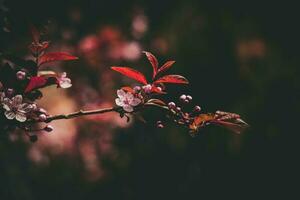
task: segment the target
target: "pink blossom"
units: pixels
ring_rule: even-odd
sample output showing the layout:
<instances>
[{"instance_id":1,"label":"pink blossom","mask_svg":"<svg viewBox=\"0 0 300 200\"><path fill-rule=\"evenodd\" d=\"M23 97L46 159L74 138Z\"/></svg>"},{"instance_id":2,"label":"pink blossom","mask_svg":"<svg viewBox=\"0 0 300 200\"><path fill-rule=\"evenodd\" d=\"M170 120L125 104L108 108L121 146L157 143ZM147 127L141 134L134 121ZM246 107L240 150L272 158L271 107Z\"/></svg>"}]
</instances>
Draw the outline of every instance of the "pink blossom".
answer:
<instances>
[{"instance_id":1,"label":"pink blossom","mask_svg":"<svg viewBox=\"0 0 300 200\"><path fill-rule=\"evenodd\" d=\"M4 113L7 119L11 120L15 118L15 119L20 122L24 122L28 119L27 118L26 114L32 110L32 106L31 105L27 103L23 103L23 98L21 95L17 95L11 99L7 98L4 98L2 104L3 107L6 111Z\"/></svg>"},{"instance_id":2,"label":"pink blossom","mask_svg":"<svg viewBox=\"0 0 300 200\"><path fill-rule=\"evenodd\" d=\"M64 74L63 72L59 78L58 77L59 83L59 87L66 89L66 88L70 88L72 86L71 79L67 77L67 73L65 71Z\"/></svg>"},{"instance_id":3,"label":"pink blossom","mask_svg":"<svg viewBox=\"0 0 300 200\"><path fill-rule=\"evenodd\" d=\"M131 93L127 92L127 93L123 90L118 90L117 93L118 97L115 101L117 105L121 107L127 112L132 112L134 107L140 104L141 103L141 99L134 97L135 96Z\"/></svg>"}]
</instances>

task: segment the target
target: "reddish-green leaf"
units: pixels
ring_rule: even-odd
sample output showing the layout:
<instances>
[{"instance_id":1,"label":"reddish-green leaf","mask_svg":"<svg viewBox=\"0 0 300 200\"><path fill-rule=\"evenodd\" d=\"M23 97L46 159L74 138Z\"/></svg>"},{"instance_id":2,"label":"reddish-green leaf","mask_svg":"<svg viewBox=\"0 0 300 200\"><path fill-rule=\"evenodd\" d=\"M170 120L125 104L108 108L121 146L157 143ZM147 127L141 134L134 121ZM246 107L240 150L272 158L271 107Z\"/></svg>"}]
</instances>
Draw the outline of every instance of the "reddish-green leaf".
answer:
<instances>
[{"instance_id":1,"label":"reddish-green leaf","mask_svg":"<svg viewBox=\"0 0 300 200\"><path fill-rule=\"evenodd\" d=\"M51 76L52 77L35 76L31 78L25 90L25 93L27 93L32 91L38 89L48 86L53 85L59 85L59 81L58 81L57 77Z\"/></svg>"},{"instance_id":2,"label":"reddish-green leaf","mask_svg":"<svg viewBox=\"0 0 300 200\"><path fill-rule=\"evenodd\" d=\"M29 82L25 90L25 93L27 93L35 89L41 88L42 87L46 85L47 83L47 79L45 77L35 76L36 77L32 77Z\"/></svg>"},{"instance_id":3,"label":"reddish-green leaf","mask_svg":"<svg viewBox=\"0 0 300 200\"><path fill-rule=\"evenodd\" d=\"M43 55L39 58L39 63L37 64L41 65L45 63L47 63L55 61L59 61L74 60L78 59L78 57L73 56L67 53L61 52L50 52L52 53L47 53Z\"/></svg>"},{"instance_id":4,"label":"reddish-green leaf","mask_svg":"<svg viewBox=\"0 0 300 200\"><path fill-rule=\"evenodd\" d=\"M182 84L187 84L189 83L187 79L185 77L178 75L166 75L155 81L155 84L160 83L167 83Z\"/></svg>"},{"instance_id":5,"label":"reddish-green leaf","mask_svg":"<svg viewBox=\"0 0 300 200\"><path fill-rule=\"evenodd\" d=\"M156 58L152 53L145 51L143 51L147 57L147 58L151 64L153 68L153 74L152 78L154 79L157 73L158 69L158 62Z\"/></svg>"},{"instance_id":6,"label":"reddish-green leaf","mask_svg":"<svg viewBox=\"0 0 300 200\"><path fill-rule=\"evenodd\" d=\"M163 101L159 99L151 99L145 104L151 104L149 105L154 104L160 106L166 106L166 103Z\"/></svg>"},{"instance_id":7,"label":"reddish-green leaf","mask_svg":"<svg viewBox=\"0 0 300 200\"><path fill-rule=\"evenodd\" d=\"M211 122L213 123L226 128L235 133L239 134L245 130L248 126L247 125L239 124L232 122L223 121L219 120L215 120Z\"/></svg>"},{"instance_id":8,"label":"reddish-green leaf","mask_svg":"<svg viewBox=\"0 0 300 200\"><path fill-rule=\"evenodd\" d=\"M120 73L124 75L141 83L145 85L147 84L147 81L144 75L140 72L131 68L127 67L120 67L115 66L111 67L111 69Z\"/></svg>"},{"instance_id":9,"label":"reddish-green leaf","mask_svg":"<svg viewBox=\"0 0 300 200\"><path fill-rule=\"evenodd\" d=\"M157 74L161 73L168 70L168 69L172 67L172 65L176 62L174 61L167 61L164 65L159 68Z\"/></svg>"}]
</instances>

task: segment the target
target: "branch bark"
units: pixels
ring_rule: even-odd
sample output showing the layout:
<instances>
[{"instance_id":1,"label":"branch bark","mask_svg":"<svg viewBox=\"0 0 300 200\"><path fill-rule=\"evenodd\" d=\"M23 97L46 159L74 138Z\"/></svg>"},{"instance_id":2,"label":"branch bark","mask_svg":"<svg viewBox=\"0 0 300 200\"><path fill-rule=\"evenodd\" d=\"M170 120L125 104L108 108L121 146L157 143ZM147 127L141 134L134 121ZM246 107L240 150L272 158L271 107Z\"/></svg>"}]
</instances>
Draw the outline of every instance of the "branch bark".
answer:
<instances>
[{"instance_id":1,"label":"branch bark","mask_svg":"<svg viewBox=\"0 0 300 200\"><path fill-rule=\"evenodd\" d=\"M82 116L91 115L101 114L109 112L119 112L123 109L119 107L111 107L109 108L105 108L94 110L90 110L86 111L82 110L75 112L67 114L63 114L55 115L48 117L46 121L44 122L48 123L55 120L68 119L70 119Z\"/></svg>"}]
</instances>

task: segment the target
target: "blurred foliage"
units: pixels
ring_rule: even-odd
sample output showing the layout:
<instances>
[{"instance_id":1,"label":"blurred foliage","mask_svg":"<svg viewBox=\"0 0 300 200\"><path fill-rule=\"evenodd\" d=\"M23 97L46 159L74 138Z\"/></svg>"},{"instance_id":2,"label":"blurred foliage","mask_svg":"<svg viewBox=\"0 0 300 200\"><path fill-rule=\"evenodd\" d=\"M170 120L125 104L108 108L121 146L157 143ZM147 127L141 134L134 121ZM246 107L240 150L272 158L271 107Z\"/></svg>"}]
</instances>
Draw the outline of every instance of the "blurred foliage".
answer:
<instances>
[{"instance_id":1,"label":"blurred foliage","mask_svg":"<svg viewBox=\"0 0 300 200\"><path fill-rule=\"evenodd\" d=\"M217 127L211 127L202 131L198 137L192 138L183 130L171 125L161 130L156 130L152 123L144 124L137 122L129 128L119 128L112 141L117 151L112 160L109 156L100 157L106 175L96 180L87 180L83 174L84 167L82 158L77 154L67 155L63 154L57 155L49 154L51 162L44 165L34 163L28 159L28 148L32 145L22 141L12 142L4 139L0 140L0 186L0 199L163 199L197 199L209 197L267 197L283 194L287 197L298 185L291 185L296 174L297 146L295 137L298 133L296 128L300 108L299 104L300 86L298 80L300 60L298 54L300 31L297 27L299 16L298 7L284 2L279 4L259 1L226 1L222 2L187 0L183 1L168 0L164 1L113 0L109 1L85 0L46 1L30 0L24 1L7 0L1 8L1 26L5 27L0 34L0 52L9 52L24 55L26 46L29 42L28 24L32 23L41 26L48 25L49 38L55 43L60 43L76 46L79 40L107 25L118 27L124 37L130 40L130 24L135 10L142 10L149 20L148 30L141 42L142 48L159 54L160 60L175 59L177 71L189 79L191 84L189 88L170 87L172 95L177 96L183 93L191 93L195 102L199 103L205 111L213 111L218 109L239 113L252 127L242 135L235 135ZM77 77L73 82L85 80L96 90L100 90L99 77L95 75L95 69L89 68L86 60L82 60L74 66L65 66L71 77ZM88 135L93 139L93 123L87 122L80 130L80 135ZM107 60L100 65L102 70L112 65L125 65L128 61L119 61ZM75 30L75 36L69 41L61 34L65 30ZM147 66L145 59L127 63L133 66ZM167 48L158 47L154 41L166 40ZM102 96L108 96L113 101L114 93L102 91ZM147 111L149 122L154 120L154 111ZM69 94L75 98L77 94L75 89ZM111 86L117 88L119 76L114 76L117 86ZM74 151L79 151L77 145Z\"/></svg>"}]
</instances>

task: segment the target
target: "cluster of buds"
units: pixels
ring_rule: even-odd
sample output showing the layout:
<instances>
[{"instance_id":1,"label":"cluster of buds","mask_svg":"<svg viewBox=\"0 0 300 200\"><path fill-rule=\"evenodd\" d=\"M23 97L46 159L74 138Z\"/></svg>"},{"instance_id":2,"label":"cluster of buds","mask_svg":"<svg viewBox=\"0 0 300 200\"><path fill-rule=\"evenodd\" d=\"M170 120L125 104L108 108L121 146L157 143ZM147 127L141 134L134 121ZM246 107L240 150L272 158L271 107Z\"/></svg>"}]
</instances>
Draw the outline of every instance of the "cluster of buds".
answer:
<instances>
[{"instance_id":1,"label":"cluster of buds","mask_svg":"<svg viewBox=\"0 0 300 200\"><path fill-rule=\"evenodd\" d=\"M193 117L200 113L201 109L201 107L197 105L195 106L191 112L185 112L184 106L192 102L192 97L191 95L187 95L183 94L179 97L179 101L181 105L176 105L176 103L174 102L169 102L168 104L168 108L170 112L169 117L172 118L175 123L188 126L192 121Z\"/></svg>"}]
</instances>

